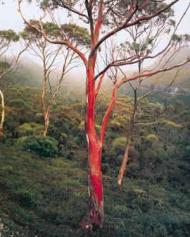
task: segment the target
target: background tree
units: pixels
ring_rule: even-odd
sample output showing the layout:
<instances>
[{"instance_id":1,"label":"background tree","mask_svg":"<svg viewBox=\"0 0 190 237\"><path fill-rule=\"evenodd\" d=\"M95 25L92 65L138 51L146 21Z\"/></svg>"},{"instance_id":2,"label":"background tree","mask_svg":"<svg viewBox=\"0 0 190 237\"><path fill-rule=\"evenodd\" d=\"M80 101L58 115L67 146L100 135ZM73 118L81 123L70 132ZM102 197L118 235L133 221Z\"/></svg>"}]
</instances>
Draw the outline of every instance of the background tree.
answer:
<instances>
[{"instance_id":1,"label":"background tree","mask_svg":"<svg viewBox=\"0 0 190 237\"><path fill-rule=\"evenodd\" d=\"M1 79L9 72L15 67L15 63L18 61L18 57L15 61L15 59L6 59L6 57L5 57L11 45L19 40L19 36L12 30L0 30L0 79ZM2 83L1 86L0 90L1 104L1 111L0 130L0 139L3 137L4 133L3 134L3 129L5 118L5 106L4 95L2 89ZM10 61L13 60L12 62Z\"/></svg>"},{"instance_id":2,"label":"background tree","mask_svg":"<svg viewBox=\"0 0 190 237\"><path fill-rule=\"evenodd\" d=\"M173 60L177 52L178 52L184 47L188 47L189 37L188 35L179 36L175 34L178 28L180 23L186 14L184 12L181 17L178 23L168 17L166 18L161 15L160 19L152 20L148 24L144 23L137 25L126 30L128 34L128 39L119 49L122 54L127 56L127 54L136 55L139 59L136 65L136 70L138 75L140 76L143 70L146 58L141 58L141 55L145 55L154 52L161 38L165 31L169 33L173 30L170 44L164 54L159 56L157 60L153 65L149 66L149 72L153 71L158 70L163 67L174 65ZM127 136L127 142L125 151L122 163L119 172L118 179L118 183L120 190L122 183L123 177L126 169L129 157L129 151L133 141L134 132L135 128L136 118L138 111L138 107L141 103L140 102L148 96L152 95L155 93L160 93L169 89L175 81L177 75L179 70L178 69L174 78L169 82L161 89L153 88L153 89L146 86L146 82L151 80L152 76L143 78L139 77L134 83L129 81L127 87L129 87L128 91L132 96L130 109L130 119L128 123ZM121 66L115 69L119 70L124 78L127 80L125 72ZM143 91L145 93L143 96ZM154 81L157 79L153 79Z\"/></svg>"},{"instance_id":3,"label":"background tree","mask_svg":"<svg viewBox=\"0 0 190 237\"><path fill-rule=\"evenodd\" d=\"M41 7L46 13L56 11L58 8L63 10L64 14L69 13L69 15L74 16L72 19L76 19L76 24L86 24L89 30L90 38L90 49L87 53L75 46L72 42L76 35L78 27L74 24L63 24L65 32L63 39L53 39L46 34L42 22L39 30L50 43L56 44L65 45L76 53L81 59L84 64L86 75L86 103L85 128L88 146L88 174L90 202L90 210L87 216L81 222L81 226L85 229L91 229L102 226L104 218L104 209L103 190L101 164L102 164L102 149L105 138L105 132L110 116L115 104L117 92L122 85L128 82L140 78L149 77L158 73L172 69L184 65L188 60L183 61L179 64L150 71L144 70L140 74L128 76L123 79L118 78L114 81L110 101L100 126L99 133L96 128L95 114L95 108L97 96L101 87L103 79L106 78L106 73L109 72L110 68L135 64L143 60L154 59L160 55L166 53L172 42L171 38L169 39L168 43L163 44L159 52L154 52L146 51L146 55L132 55L128 54L127 58L120 54L116 60L111 57L110 62L105 61L107 65L101 68L99 57L101 51L110 38L112 41L115 35L119 36L122 30L128 29L136 25L144 23L151 24L152 20L159 21L161 17L168 21L171 14L171 7L180 0L171 1L169 4L165 1L130 1L90 1L64 1L60 0L54 1L47 1L41 1ZM19 2L19 9L22 17L28 25L35 27L28 22L22 13L21 8L21 0ZM85 30L81 30L83 40ZM109 54L109 48L104 53L105 55ZM172 37L172 32L169 36Z\"/></svg>"},{"instance_id":4,"label":"background tree","mask_svg":"<svg viewBox=\"0 0 190 237\"><path fill-rule=\"evenodd\" d=\"M23 42L27 48L29 53L33 55L39 59L42 64L43 72L41 90L41 105L44 121L44 130L43 135L46 136L47 134L50 122L50 115L52 107L60 91L64 79L66 75L70 70L76 66L75 62L74 62L77 58L71 50L67 48L62 45L57 45L53 46L47 41L45 37L34 28L27 25L21 35ZM44 23L43 26L47 34L53 37L57 37L61 36L61 30L56 24L50 23ZM34 25L39 28L40 26L38 21L31 20L30 24Z\"/></svg>"}]
</instances>

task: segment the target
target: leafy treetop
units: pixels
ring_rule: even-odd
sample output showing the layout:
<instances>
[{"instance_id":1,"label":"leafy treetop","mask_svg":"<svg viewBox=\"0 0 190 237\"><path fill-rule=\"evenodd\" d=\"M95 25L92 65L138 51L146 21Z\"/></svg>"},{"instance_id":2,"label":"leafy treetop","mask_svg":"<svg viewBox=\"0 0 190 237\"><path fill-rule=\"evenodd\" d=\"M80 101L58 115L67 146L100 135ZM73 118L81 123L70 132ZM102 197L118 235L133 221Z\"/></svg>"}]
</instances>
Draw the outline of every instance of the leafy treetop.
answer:
<instances>
[{"instance_id":1,"label":"leafy treetop","mask_svg":"<svg viewBox=\"0 0 190 237\"><path fill-rule=\"evenodd\" d=\"M0 30L0 38L2 41L9 42L17 42L19 40L19 36L12 30L11 29L9 30Z\"/></svg>"},{"instance_id":2,"label":"leafy treetop","mask_svg":"<svg viewBox=\"0 0 190 237\"><path fill-rule=\"evenodd\" d=\"M64 25L59 26L56 24L51 22L41 23L40 25L40 22L35 20L30 20L30 25L26 25L23 32L21 32L21 37L26 40L36 40L36 38L43 38L43 36L41 32L40 31L42 27L46 35L51 38L70 39L78 44L82 45L87 46L90 44L90 37L88 31L84 28L71 23L67 24L62 24Z\"/></svg>"}]
</instances>

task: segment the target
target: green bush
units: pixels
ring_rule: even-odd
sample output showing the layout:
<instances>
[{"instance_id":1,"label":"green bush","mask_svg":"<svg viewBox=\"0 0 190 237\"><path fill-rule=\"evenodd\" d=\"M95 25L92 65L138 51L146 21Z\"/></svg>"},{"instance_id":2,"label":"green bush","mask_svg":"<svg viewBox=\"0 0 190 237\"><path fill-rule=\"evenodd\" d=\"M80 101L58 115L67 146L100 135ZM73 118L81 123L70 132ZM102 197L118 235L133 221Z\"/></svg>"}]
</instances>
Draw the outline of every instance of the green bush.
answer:
<instances>
[{"instance_id":1,"label":"green bush","mask_svg":"<svg viewBox=\"0 0 190 237\"><path fill-rule=\"evenodd\" d=\"M127 141L126 137L118 137L120 138L115 138L112 143L111 152L113 155L122 155L125 149Z\"/></svg>"},{"instance_id":2,"label":"green bush","mask_svg":"<svg viewBox=\"0 0 190 237\"><path fill-rule=\"evenodd\" d=\"M23 123L23 124L19 126L16 130L17 135L20 136L24 136L37 135L41 135L43 131L43 125L36 123Z\"/></svg>"},{"instance_id":3,"label":"green bush","mask_svg":"<svg viewBox=\"0 0 190 237\"><path fill-rule=\"evenodd\" d=\"M185 156L188 156L189 158L190 150L190 145L189 145L185 147Z\"/></svg>"},{"instance_id":4,"label":"green bush","mask_svg":"<svg viewBox=\"0 0 190 237\"><path fill-rule=\"evenodd\" d=\"M156 142L160 139L156 136L158 135L153 134L149 134L145 137L145 141L152 143Z\"/></svg>"},{"instance_id":5,"label":"green bush","mask_svg":"<svg viewBox=\"0 0 190 237\"><path fill-rule=\"evenodd\" d=\"M76 152L72 150L70 150L64 153L67 159L72 160L76 158Z\"/></svg>"},{"instance_id":6,"label":"green bush","mask_svg":"<svg viewBox=\"0 0 190 237\"><path fill-rule=\"evenodd\" d=\"M17 144L22 146L25 149L23 150L31 151L37 153L37 154L42 156L47 157L55 156L58 152L58 141L51 137L35 136L28 136L30 137L25 137L19 138Z\"/></svg>"},{"instance_id":7,"label":"green bush","mask_svg":"<svg viewBox=\"0 0 190 237\"><path fill-rule=\"evenodd\" d=\"M22 191L18 191L15 196L16 200L20 203L20 205L24 207L29 208L35 207L36 203L35 202L35 196L32 192L25 190L20 190Z\"/></svg>"},{"instance_id":8,"label":"green bush","mask_svg":"<svg viewBox=\"0 0 190 237\"><path fill-rule=\"evenodd\" d=\"M151 148L152 147L148 148L143 152L144 163L145 162L147 167L148 164L146 162L150 163L150 162L155 165L157 164L157 162L161 164L161 163L163 160L167 160L168 159L170 154L161 147L155 147Z\"/></svg>"},{"instance_id":9,"label":"green bush","mask_svg":"<svg viewBox=\"0 0 190 237\"><path fill-rule=\"evenodd\" d=\"M17 98L19 99L14 99L9 102L9 106L13 107L18 108L21 110L27 110L25 111L30 110L30 104L29 104L23 99L21 99Z\"/></svg>"}]
</instances>

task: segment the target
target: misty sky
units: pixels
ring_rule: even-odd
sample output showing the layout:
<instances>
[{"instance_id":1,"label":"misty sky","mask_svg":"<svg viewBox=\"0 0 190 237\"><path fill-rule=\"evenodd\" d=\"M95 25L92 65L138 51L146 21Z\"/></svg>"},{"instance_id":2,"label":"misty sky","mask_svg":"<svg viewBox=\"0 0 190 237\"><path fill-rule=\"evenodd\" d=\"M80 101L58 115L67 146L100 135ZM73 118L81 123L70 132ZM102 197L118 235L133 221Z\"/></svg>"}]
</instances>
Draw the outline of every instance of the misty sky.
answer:
<instances>
[{"instance_id":1,"label":"misty sky","mask_svg":"<svg viewBox=\"0 0 190 237\"><path fill-rule=\"evenodd\" d=\"M3 1L7 3L3 5L0 5L0 28L7 29L11 28L12 29L16 30L17 32L22 30L24 26L23 22L17 11L17 5L15 0L5 0ZM190 33L190 10L184 19L178 32L179 33ZM178 18L182 14L190 0L180 0L175 6L176 17ZM26 16L30 18L34 18L38 13L36 8L27 6L25 5L23 9Z\"/></svg>"},{"instance_id":2,"label":"misty sky","mask_svg":"<svg viewBox=\"0 0 190 237\"><path fill-rule=\"evenodd\" d=\"M23 30L22 29L24 28L24 24L22 19L17 11L17 1L15 0L0 0L1 3L2 1L6 2L6 4L0 5L0 29L13 29L18 32ZM23 12L25 16L29 19L39 19L39 9L27 4L23 4L22 7ZM177 32L177 33L182 34L186 33L190 34L190 10L189 10L182 22ZM175 20L177 21L181 16L185 10L190 0L181 0L175 5L175 9L174 7L176 17ZM64 16L64 20L68 20L66 19L65 18L65 14Z\"/></svg>"}]
</instances>

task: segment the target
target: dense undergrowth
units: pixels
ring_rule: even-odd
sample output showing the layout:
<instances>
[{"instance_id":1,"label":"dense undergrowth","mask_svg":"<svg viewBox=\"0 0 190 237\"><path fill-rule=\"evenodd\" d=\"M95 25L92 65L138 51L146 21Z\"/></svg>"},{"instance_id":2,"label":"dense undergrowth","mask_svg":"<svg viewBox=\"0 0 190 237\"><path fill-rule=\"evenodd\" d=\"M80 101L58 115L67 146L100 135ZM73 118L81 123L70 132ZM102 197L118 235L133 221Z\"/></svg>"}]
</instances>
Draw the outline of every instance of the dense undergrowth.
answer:
<instances>
[{"instance_id":1,"label":"dense undergrowth","mask_svg":"<svg viewBox=\"0 0 190 237\"><path fill-rule=\"evenodd\" d=\"M84 101L80 94L73 96L72 92L60 96L52 111L48 136L45 140L41 135L43 128L43 117L40 109L38 88L11 85L4 89L6 104L5 136L0 145L0 231L1 237L72 237L76 236L109 237L190 237L190 193L189 188L190 174L190 128L189 124L190 114L189 108L190 102L190 94L185 94L167 97L161 96L152 97L143 101L138 116L140 123L136 125L134 141L130 151L130 160L122 191L117 190L117 176L126 142L126 130L129 120L129 110L128 97L121 95L111 119L107 132L106 142L103 152L103 165L105 200L105 223L103 228L90 233L83 232L79 227L79 222L88 210L87 169L87 155L84 128L84 105L80 100ZM108 99L103 95L97 105L97 131L99 128L98 123L101 119Z\"/></svg>"},{"instance_id":2,"label":"dense undergrowth","mask_svg":"<svg viewBox=\"0 0 190 237\"><path fill-rule=\"evenodd\" d=\"M79 222L84 215L87 209L87 186L86 171L84 166L82 157L71 161L62 156L54 159L43 159L31 154L27 152L19 151L17 148L6 145L1 145L0 150L0 185L1 189L0 202L0 210L1 220L4 224L3 232L2 236L18 236L42 236L46 237L89 236L151 236L155 237L160 236L172 236L170 237L188 236L190 229L190 203L188 187L182 186L181 180L175 181L162 182L140 177L128 177L124 184L122 192L119 192L116 184L116 177L108 175L104 175L105 195L105 224L102 230L98 230L91 234L82 232L79 228ZM184 172L182 167L181 173Z\"/></svg>"}]
</instances>

